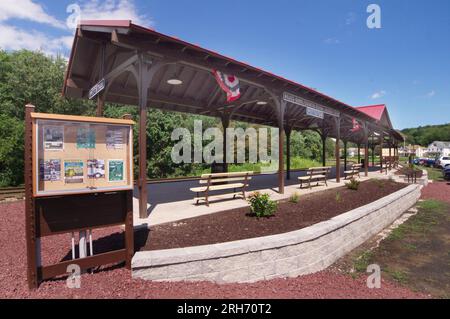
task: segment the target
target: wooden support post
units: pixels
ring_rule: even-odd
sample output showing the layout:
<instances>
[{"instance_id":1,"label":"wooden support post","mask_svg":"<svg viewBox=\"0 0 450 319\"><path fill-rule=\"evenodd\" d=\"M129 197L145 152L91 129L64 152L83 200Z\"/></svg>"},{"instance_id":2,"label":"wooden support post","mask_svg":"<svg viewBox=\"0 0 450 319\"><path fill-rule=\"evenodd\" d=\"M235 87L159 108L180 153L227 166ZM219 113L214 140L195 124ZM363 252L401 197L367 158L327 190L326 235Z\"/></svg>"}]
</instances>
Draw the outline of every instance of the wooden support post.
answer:
<instances>
[{"instance_id":1,"label":"wooden support post","mask_svg":"<svg viewBox=\"0 0 450 319\"><path fill-rule=\"evenodd\" d=\"M360 152L361 146L359 142L357 145L357 152L358 150L357 159L359 165L361 163L361 159Z\"/></svg>"},{"instance_id":2,"label":"wooden support post","mask_svg":"<svg viewBox=\"0 0 450 319\"><path fill-rule=\"evenodd\" d=\"M131 270L131 263L134 253L134 237L133 214L133 191L130 191L125 194L126 198L126 212L125 233L125 237L126 259L126 268Z\"/></svg>"},{"instance_id":3,"label":"wooden support post","mask_svg":"<svg viewBox=\"0 0 450 319\"><path fill-rule=\"evenodd\" d=\"M374 135L372 135L372 141L371 145L372 155L372 167L375 167L375 150Z\"/></svg>"},{"instance_id":4,"label":"wooden support post","mask_svg":"<svg viewBox=\"0 0 450 319\"><path fill-rule=\"evenodd\" d=\"M389 170L393 169L392 168L392 150L391 137L389 137Z\"/></svg>"},{"instance_id":5,"label":"wooden support post","mask_svg":"<svg viewBox=\"0 0 450 319\"><path fill-rule=\"evenodd\" d=\"M383 150L384 138L383 131L380 135L380 173L384 172L383 171Z\"/></svg>"},{"instance_id":6,"label":"wooden support post","mask_svg":"<svg viewBox=\"0 0 450 319\"><path fill-rule=\"evenodd\" d=\"M138 64L134 68L134 74L137 74L138 78L136 80L138 84L139 98L139 110L140 114L139 123L139 176L138 180L139 198L139 214L140 218L148 218L147 209L148 198L147 191L147 132L146 128L147 124L148 100L148 91L154 76L163 66L168 65L165 63L145 59L144 54L140 53L137 57L137 61L133 62ZM130 67L127 61L125 70ZM131 57L130 63L134 60Z\"/></svg>"},{"instance_id":7,"label":"wooden support post","mask_svg":"<svg viewBox=\"0 0 450 319\"><path fill-rule=\"evenodd\" d=\"M98 95L97 100L97 108L96 113L97 117L103 117L104 111L105 97L106 93L106 89ZM103 79L104 75L105 68L105 64L106 44L104 43L102 44L101 57L101 62L100 67L99 80Z\"/></svg>"},{"instance_id":8,"label":"wooden support post","mask_svg":"<svg viewBox=\"0 0 450 319\"><path fill-rule=\"evenodd\" d=\"M278 106L280 106L278 115L279 115L278 121L279 131L279 169L278 176L279 188L279 192L280 194L284 194L284 188L285 184L284 177L284 115L286 106L286 102L282 99Z\"/></svg>"},{"instance_id":9,"label":"wooden support post","mask_svg":"<svg viewBox=\"0 0 450 319\"><path fill-rule=\"evenodd\" d=\"M286 179L289 180L290 180L291 167L291 152L290 139L292 131L291 127L287 127L285 128L286 140L286 144L287 142L286 149L286 153L287 157L286 162Z\"/></svg>"},{"instance_id":10,"label":"wooden support post","mask_svg":"<svg viewBox=\"0 0 450 319\"><path fill-rule=\"evenodd\" d=\"M36 239L37 234L36 229L35 200L33 197L33 178L32 174L33 158L32 150L33 144L33 130L31 114L35 110L35 106L29 104L25 106L25 127L24 150L24 164L25 198L25 219L27 260L27 279L29 288L34 289L38 287L39 278L37 268L41 262L38 259L40 247L39 243Z\"/></svg>"},{"instance_id":11,"label":"wooden support post","mask_svg":"<svg viewBox=\"0 0 450 319\"><path fill-rule=\"evenodd\" d=\"M347 147L348 143L347 140L344 140L344 171L347 170Z\"/></svg>"},{"instance_id":12,"label":"wooden support post","mask_svg":"<svg viewBox=\"0 0 450 319\"><path fill-rule=\"evenodd\" d=\"M339 183L341 178L340 159L340 130L341 118L339 117L335 119L336 133L335 155L336 159L336 182Z\"/></svg>"},{"instance_id":13,"label":"wooden support post","mask_svg":"<svg viewBox=\"0 0 450 319\"><path fill-rule=\"evenodd\" d=\"M103 117L104 113L105 95L105 93L103 92L99 94L97 98L97 103L96 116L99 117Z\"/></svg>"},{"instance_id":14,"label":"wooden support post","mask_svg":"<svg viewBox=\"0 0 450 319\"><path fill-rule=\"evenodd\" d=\"M223 130L223 171L224 173L228 172L227 153L227 136L226 131L230 124L230 120L231 116L230 114L223 114L221 115L221 119Z\"/></svg>"},{"instance_id":15,"label":"wooden support post","mask_svg":"<svg viewBox=\"0 0 450 319\"><path fill-rule=\"evenodd\" d=\"M326 165L326 141L327 137L325 133L323 131L321 135L322 143L322 166L325 167Z\"/></svg>"},{"instance_id":16,"label":"wooden support post","mask_svg":"<svg viewBox=\"0 0 450 319\"><path fill-rule=\"evenodd\" d=\"M365 177L368 177L368 175L369 169L368 171L369 161L368 153L369 151L369 133L367 125L367 123L365 123L364 128L364 166Z\"/></svg>"},{"instance_id":17,"label":"wooden support post","mask_svg":"<svg viewBox=\"0 0 450 319\"><path fill-rule=\"evenodd\" d=\"M139 80L138 78L139 96L139 111L140 115L139 120L139 176L138 180L139 198L139 217L143 219L148 217L147 210L148 197L147 192L147 117L148 111L147 107L148 93L148 79L145 78L148 72L146 73L147 67L144 63L144 59L141 53L138 60L138 72Z\"/></svg>"}]
</instances>

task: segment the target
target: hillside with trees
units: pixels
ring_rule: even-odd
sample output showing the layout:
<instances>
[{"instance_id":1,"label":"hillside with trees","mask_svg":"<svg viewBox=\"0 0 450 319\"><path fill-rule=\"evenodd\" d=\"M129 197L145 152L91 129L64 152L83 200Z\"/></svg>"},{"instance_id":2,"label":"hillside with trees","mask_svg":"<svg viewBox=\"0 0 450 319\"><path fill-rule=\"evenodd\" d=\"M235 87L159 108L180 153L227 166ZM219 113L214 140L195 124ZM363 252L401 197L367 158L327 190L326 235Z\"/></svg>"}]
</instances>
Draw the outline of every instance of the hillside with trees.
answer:
<instances>
[{"instance_id":1,"label":"hillside with trees","mask_svg":"<svg viewBox=\"0 0 450 319\"><path fill-rule=\"evenodd\" d=\"M424 127L411 128L405 129L401 131L407 137L406 142L409 144L427 146L434 141L450 141L450 123L447 124L439 125L422 126Z\"/></svg>"},{"instance_id":2,"label":"hillside with trees","mask_svg":"<svg viewBox=\"0 0 450 319\"><path fill-rule=\"evenodd\" d=\"M95 116L95 103L85 100L78 100L63 98L61 93L66 65L65 60L59 57L53 58L46 56L39 52L23 51L8 52L0 50L0 187L19 185L23 183L23 164L24 107L28 102L36 105L36 112ZM176 113L150 109L148 116L147 134L148 138L147 152L148 156L148 178L159 178L195 175L209 169L209 165L199 164L174 164L171 159L171 150L175 142L171 141L171 133L175 128L182 127L188 128L192 132L194 120L199 119L203 120L203 128L214 126L221 128L220 122L215 118ZM292 168L306 167L312 165L321 159L321 141L319 136L315 131L293 132L291 139ZM105 117L119 118L126 113L132 114L134 120L138 120L137 107L120 105L106 104L104 113ZM333 157L334 142L327 140L327 157ZM247 127L250 125L243 123L233 122L231 126ZM138 151L137 142L137 127L134 129L135 142L134 149ZM137 163L138 154L135 154L135 166Z\"/></svg>"}]
</instances>

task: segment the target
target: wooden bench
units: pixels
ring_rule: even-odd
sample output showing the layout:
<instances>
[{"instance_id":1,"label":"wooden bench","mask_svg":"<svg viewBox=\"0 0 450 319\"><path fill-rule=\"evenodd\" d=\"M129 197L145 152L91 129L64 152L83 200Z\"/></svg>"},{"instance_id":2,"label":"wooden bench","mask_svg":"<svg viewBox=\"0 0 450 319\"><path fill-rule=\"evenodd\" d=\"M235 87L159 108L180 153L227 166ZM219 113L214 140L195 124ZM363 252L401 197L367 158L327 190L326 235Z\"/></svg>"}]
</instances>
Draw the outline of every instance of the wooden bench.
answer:
<instances>
[{"instance_id":1,"label":"wooden bench","mask_svg":"<svg viewBox=\"0 0 450 319\"><path fill-rule=\"evenodd\" d=\"M385 174L387 174L389 170L390 164L390 162L388 158L387 157L383 159L382 163L381 170L385 172ZM392 166L391 167L392 169Z\"/></svg>"},{"instance_id":2,"label":"wooden bench","mask_svg":"<svg viewBox=\"0 0 450 319\"><path fill-rule=\"evenodd\" d=\"M202 175L199 182L202 186L189 189L197 194L194 199L197 205L203 199L208 207L209 205L209 199L212 197L221 196L224 194L211 196L210 192L217 191L223 191L230 190L234 191L229 195L233 195L233 199L238 195L242 195L243 199L246 200L246 195L245 193L253 174L253 172L239 172L235 173L226 173L206 174Z\"/></svg>"},{"instance_id":3,"label":"wooden bench","mask_svg":"<svg viewBox=\"0 0 450 319\"><path fill-rule=\"evenodd\" d=\"M360 176L360 171L363 165L361 164L352 164L350 170L348 170L344 171L345 180L346 179L349 177L353 177L357 175L359 178Z\"/></svg>"},{"instance_id":4,"label":"wooden bench","mask_svg":"<svg viewBox=\"0 0 450 319\"><path fill-rule=\"evenodd\" d=\"M312 188L311 181L316 181L318 186L320 181L324 182L327 187L327 180L331 167L315 167L313 168L308 168L306 176L302 176L298 178L300 182L300 188L302 188L303 184L303 182L307 182L310 189Z\"/></svg>"}]
</instances>

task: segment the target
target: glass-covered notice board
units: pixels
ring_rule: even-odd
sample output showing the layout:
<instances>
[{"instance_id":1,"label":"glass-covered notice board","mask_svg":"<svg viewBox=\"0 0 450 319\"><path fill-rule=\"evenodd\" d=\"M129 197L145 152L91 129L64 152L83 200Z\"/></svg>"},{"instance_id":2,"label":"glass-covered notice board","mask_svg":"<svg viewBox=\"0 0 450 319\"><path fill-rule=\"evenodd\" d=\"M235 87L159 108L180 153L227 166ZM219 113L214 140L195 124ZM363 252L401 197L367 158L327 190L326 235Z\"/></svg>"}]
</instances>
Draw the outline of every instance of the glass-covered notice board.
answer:
<instances>
[{"instance_id":1,"label":"glass-covered notice board","mask_svg":"<svg viewBox=\"0 0 450 319\"><path fill-rule=\"evenodd\" d=\"M130 120L48 114L32 113L33 127L33 194L38 197L42 196L124 190L133 189L133 181L132 126L134 122Z\"/></svg>"}]
</instances>

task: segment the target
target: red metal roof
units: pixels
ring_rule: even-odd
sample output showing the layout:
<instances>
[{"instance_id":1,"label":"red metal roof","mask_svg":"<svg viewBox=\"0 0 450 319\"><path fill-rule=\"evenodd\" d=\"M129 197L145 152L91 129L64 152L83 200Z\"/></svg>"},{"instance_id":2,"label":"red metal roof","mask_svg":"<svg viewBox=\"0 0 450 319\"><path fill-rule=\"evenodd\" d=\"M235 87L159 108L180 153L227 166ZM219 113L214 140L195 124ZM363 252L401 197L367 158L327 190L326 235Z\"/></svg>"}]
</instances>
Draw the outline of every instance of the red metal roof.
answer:
<instances>
[{"instance_id":1,"label":"red metal roof","mask_svg":"<svg viewBox=\"0 0 450 319\"><path fill-rule=\"evenodd\" d=\"M195 49L206 52L212 55L225 59L249 69L253 69L284 81L300 87L332 101L333 101L353 110L359 112L356 108L350 105L302 84L288 79L257 67L255 67L243 62L208 49L206 49L198 45L182 40L177 37L161 33L151 28L145 27L139 25L133 24L131 20L81 20L78 26L86 26L109 27L128 28L157 35L159 36Z\"/></svg>"},{"instance_id":2,"label":"red metal roof","mask_svg":"<svg viewBox=\"0 0 450 319\"><path fill-rule=\"evenodd\" d=\"M356 107L356 109L366 114L379 121L382 119L383 114L386 109L386 105L385 104L382 104L378 105L374 105L366 106Z\"/></svg>"},{"instance_id":3,"label":"red metal roof","mask_svg":"<svg viewBox=\"0 0 450 319\"><path fill-rule=\"evenodd\" d=\"M314 89L264 70L227 56L221 54L211 50L206 49L196 44L190 43L180 39L177 37L160 33L151 28L141 26L133 24L131 20L85 20L79 22L79 27L86 26L118 28L126 28L132 31L142 32L160 36L162 38L172 42L181 44L192 49L195 49L220 58L225 59L233 63L244 67L245 68L252 69L265 74L270 77L278 79L304 89L325 99L327 99L333 103L339 104L352 111L379 121L382 119L384 112L388 113L385 104L358 107L354 107L320 92ZM70 71L73 55L73 48L72 50L68 68ZM388 125L393 131L392 123L388 119L389 125Z\"/></svg>"}]
</instances>

